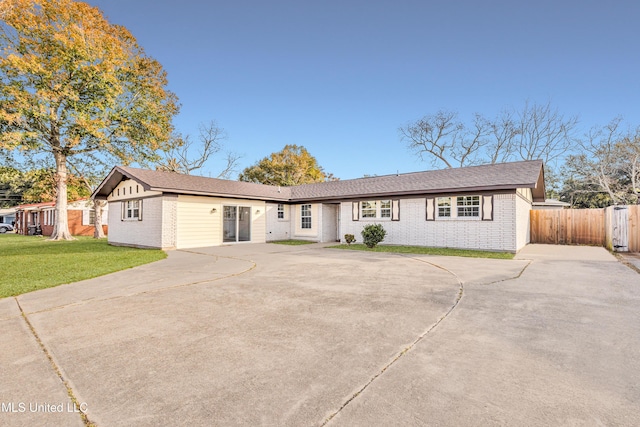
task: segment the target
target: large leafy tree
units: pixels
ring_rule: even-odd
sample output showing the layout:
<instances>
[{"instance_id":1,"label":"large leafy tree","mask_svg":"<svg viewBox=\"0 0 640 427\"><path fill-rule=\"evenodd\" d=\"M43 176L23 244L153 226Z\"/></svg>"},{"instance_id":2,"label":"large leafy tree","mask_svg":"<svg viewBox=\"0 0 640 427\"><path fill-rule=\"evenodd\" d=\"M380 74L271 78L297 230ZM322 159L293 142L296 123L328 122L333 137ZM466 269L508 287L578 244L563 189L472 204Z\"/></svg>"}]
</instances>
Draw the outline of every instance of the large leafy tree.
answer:
<instances>
[{"instance_id":1,"label":"large leafy tree","mask_svg":"<svg viewBox=\"0 0 640 427\"><path fill-rule=\"evenodd\" d=\"M252 182L273 185L289 186L319 182L335 179L331 174L326 174L315 158L303 146L291 145L286 145L281 151L273 153L269 156L262 159L252 166L245 168L239 177L240 181Z\"/></svg>"},{"instance_id":2,"label":"large leafy tree","mask_svg":"<svg viewBox=\"0 0 640 427\"><path fill-rule=\"evenodd\" d=\"M23 194L27 187L24 182L21 171L14 168L4 166L0 166L0 208L8 208L22 203L23 199Z\"/></svg>"},{"instance_id":3,"label":"large leafy tree","mask_svg":"<svg viewBox=\"0 0 640 427\"><path fill-rule=\"evenodd\" d=\"M89 164L116 160L125 164L135 161L153 160L157 149L166 148L172 129L171 120L178 110L176 96L166 89L166 75L159 63L147 55L125 27L110 24L98 9L87 4L70 0L1 0L0 5L0 85L0 149L21 153L20 157L34 158L38 156L55 160L57 223L51 239L70 239L67 218L67 195L68 167L70 163Z\"/></svg>"},{"instance_id":4,"label":"large leafy tree","mask_svg":"<svg viewBox=\"0 0 640 427\"><path fill-rule=\"evenodd\" d=\"M34 169L23 171L10 167L0 166L0 207L11 207L23 203L29 203L50 202L56 200L55 170L50 168ZM68 177L67 190L68 200L71 201L89 197L91 193L90 189L86 187L84 180L70 173Z\"/></svg>"}]
</instances>

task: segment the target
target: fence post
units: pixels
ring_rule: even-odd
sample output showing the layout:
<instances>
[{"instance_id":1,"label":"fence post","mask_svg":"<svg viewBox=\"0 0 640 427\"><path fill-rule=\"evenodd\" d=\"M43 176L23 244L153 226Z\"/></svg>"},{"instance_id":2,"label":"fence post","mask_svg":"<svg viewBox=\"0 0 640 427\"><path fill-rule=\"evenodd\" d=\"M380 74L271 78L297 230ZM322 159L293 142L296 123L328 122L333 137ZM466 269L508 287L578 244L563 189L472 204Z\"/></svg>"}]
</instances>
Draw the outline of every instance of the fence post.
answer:
<instances>
[{"instance_id":1,"label":"fence post","mask_svg":"<svg viewBox=\"0 0 640 427\"><path fill-rule=\"evenodd\" d=\"M629 237L629 246L628 248L630 252L640 252L640 205L633 205L629 207L629 223L628 227Z\"/></svg>"}]
</instances>

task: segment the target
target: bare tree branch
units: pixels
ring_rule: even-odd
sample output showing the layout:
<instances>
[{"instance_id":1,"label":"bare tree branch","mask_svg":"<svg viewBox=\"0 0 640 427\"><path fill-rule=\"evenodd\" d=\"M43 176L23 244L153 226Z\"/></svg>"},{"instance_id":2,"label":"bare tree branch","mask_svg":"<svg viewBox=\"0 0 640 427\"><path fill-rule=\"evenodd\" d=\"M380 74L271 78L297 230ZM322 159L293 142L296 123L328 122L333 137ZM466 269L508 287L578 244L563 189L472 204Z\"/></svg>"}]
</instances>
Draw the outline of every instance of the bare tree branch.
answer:
<instances>
[{"instance_id":1,"label":"bare tree branch","mask_svg":"<svg viewBox=\"0 0 640 427\"><path fill-rule=\"evenodd\" d=\"M489 137L491 142L487 144L487 156L491 164L506 162L513 157L515 146L515 140L520 131L514 118L512 112L505 110L493 120L489 122L490 129L490 133Z\"/></svg>"},{"instance_id":2,"label":"bare tree branch","mask_svg":"<svg viewBox=\"0 0 640 427\"><path fill-rule=\"evenodd\" d=\"M451 168L454 160L452 153L453 143L452 138L465 127L457 120L458 113L441 110L434 115L429 115L422 118L399 129L401 135L401 139L406 143L410 149L418 154L422 160L425 160L425 156L430 158L432 165L436 166L440 160L447 168Z\"/></svg>"},{"instance_id":3,"label":"bare tree branch","mask_svg":"<svg viewBox=\"0 0 640 427\"><path fill-rule=\"evenodd\" d=\"M575 116L566 118L556 110L552 108L550 103L541 105L535 104L530 105L528 101L519 116L519 129L516 143L519 156L521 160L527 160L542 159L547 165L564 155L573 147L575 141L574 135L579 119Z\"/></svg>"},{"instance_id":4,"label":"bare tree branch","mask_svg":"<svg viewBox=\"0 0 640 427\"><path fill-rule=\"evenodd\" d=\"M472 129L461 128L452 134L452 152L451 157L457 161L460 167L480 162L485 163L484 159L479 159L480 152L488 143L487 138L491 133L490 124L485 118L476 113Z\"/></svg>"},{"instance_id":5,"label":"bare tree branch","mask_svg":"<svg viewBox=\"0 0 640 427\"><path fill-rule=\"evenodd\" d=\"M226 179L230 179L231 175L236 171L240 160L243 156L239 154L234 152L227 152L225 160L226 161L226 165L218 175L217 178Z\"/></svg>"},{"instance_id":6,"label":"bare tree branch","mask_svg":"<svg viewBox=\"0 0 640 427\"><path fill-rule=\"evenodd\" d=\"M447 167L504 162L508 161L541 159L548 165L569 152L575 145L574 135L578 120L575 116L567 118L551 107L550 103L540 105L527 103L520 112L505 110L494 119L488 119L480 114L475 114L472 124L465 124L459 121L456 113L441 111L433 115L428 115L399 129L402 141L423 160L429 160L434 167L441 163Z\"/></svg>"},{"instance_id":7,"label":"bare tree branch","mask_svg":"<svg viewBox=\"0 0 640 427\"><path fill-rule=\"evenodd\" d=\"M189 135L183 136L180 134L175 134L170 148L164 151L161 161L157 166L158 170L170 171L189 174L196 170L200 169L214 156L224 151L224 141L227 137L225 130L218 125L216 121L213 120L208 123L199 125L199 136L197 144L192 141ZM242 157L238 154L233 152L225 152L225 166L217 177L224 178L229 178L231 174L235 171L238 165L238 160Z\"/></svg>"}]
</instances>

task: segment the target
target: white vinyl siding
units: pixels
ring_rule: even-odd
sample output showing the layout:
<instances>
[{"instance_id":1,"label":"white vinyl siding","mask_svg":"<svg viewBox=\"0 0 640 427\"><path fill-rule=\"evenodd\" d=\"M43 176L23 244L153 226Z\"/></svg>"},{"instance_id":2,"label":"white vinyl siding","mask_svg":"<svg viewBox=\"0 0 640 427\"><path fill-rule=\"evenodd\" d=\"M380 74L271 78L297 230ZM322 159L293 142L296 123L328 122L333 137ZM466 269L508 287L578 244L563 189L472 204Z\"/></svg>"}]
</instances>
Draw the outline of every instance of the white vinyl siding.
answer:
<instances>
[{"instance_id":1,"label":"white vinyl siding","mask_svg":"<svg viewBox=\"0 0 640 427\"><path fill-rule=\"evenodd\" d=\"M530 242L530 212L532 209L532 202L521 196L523 194L519 192L515 198L516 202L516 250L520 250ZM523 189L526 190L531 190L527 189Z\"/></svg>"},{"instance_id":2,"label":"white vinyl siding","mask_svg":"<svg viewBox=\"0 0 640 427\"><path fill-rule=\"evenodd\" d=\"M264 244L266 232L266 207L265 202L252 200L225 198L217 198L201 196L187 196L179 195L177 205L177 220L176 245L177 249L223 245L223 231L224 215L231 216L231 210L223 207L250 207L251 227L251 242Z\"/></svg>"},{"instance_id":3,"label":"white vinyl siding","mask_svg":"<svg viewBox=\"0 0 640 427\"><path fill-rule=\"evenodd\" d=\"M177 248L187 248L222 245L222 223L224 215L221 203L214 203L210 198L194 196L178 196L177 211L177 223L176 244Z\"/></svg>"},{"instance_id":4,"label":"white vinyl siding","mask_svg":"<svg viewBox=\"0 0 640 427\"><path fill-rule=\"evenodd\" d=\"M121 221L119 216L116 221L110 216L108 238L110 243L155 248L176 249L223 245L222 231L223 215L223 206L232 205L250 207L251 211L251 242L260 243L265 243L266 225L265 202L252 200L198 196L178 196L167 195L159 197L144 198L144 221ZM110 202L109 208L119 211L123 208L125 201Z\"/></svg>"}]
</instances>

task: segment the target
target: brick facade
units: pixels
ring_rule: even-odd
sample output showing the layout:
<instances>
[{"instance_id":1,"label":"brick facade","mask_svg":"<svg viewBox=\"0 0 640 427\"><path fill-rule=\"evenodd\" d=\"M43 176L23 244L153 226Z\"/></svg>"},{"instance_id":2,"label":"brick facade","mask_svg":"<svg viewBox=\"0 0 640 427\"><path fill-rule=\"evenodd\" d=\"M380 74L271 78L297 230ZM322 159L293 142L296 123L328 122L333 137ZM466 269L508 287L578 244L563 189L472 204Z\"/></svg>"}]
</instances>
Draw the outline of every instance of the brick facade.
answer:
<instances>
[{"instance_id":1,"label":"brick facade","mask_svg":"<svg viewBox=\"0 0 640 427\"><path fill-rule=\"evenodd\" d=\"M454 218L438 219L431 221L426 220L426 198L416 198L400 199L400 217L399 221L378 218L374 219L361 218L354 222L352 215L352 202L342 202L340 212L340 237L344 241L344 234L353 234L358 242L362 241L361 233L366 224L382 224L387 233L383 244L425 246L515 252L520 249L517 245L516 238L517 223L516 210L516 193L493 195L493 219L489 221L483 221L478 218ZM526 206L522 206L521 210L526 210Z\"/></svg>"},{"instance_id":2,"label":"brick facade","mask_svg":"<svg viewBox=\"0 0 640 427\"><path fill-rule=\"evenodd\" d=\"M33 234L38 225L41 230L43 236L52 236L55 224L55 204L51 202L46 202L37 204L23 205L18 206L16 214L16 233L26 235ZM84 201L77 201L75 202L70 202L67 212L69 230L72 235L77 236L94 236L95 226L89 224L89 220L90 202ZM103 230L106 236L108 233L108 226L103 224ZM102 215L106 217L107 207Z\"/></svg>"}]
</instances>

